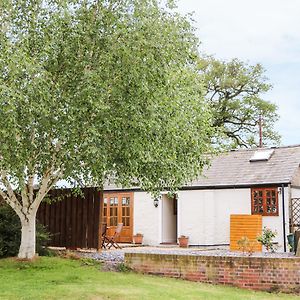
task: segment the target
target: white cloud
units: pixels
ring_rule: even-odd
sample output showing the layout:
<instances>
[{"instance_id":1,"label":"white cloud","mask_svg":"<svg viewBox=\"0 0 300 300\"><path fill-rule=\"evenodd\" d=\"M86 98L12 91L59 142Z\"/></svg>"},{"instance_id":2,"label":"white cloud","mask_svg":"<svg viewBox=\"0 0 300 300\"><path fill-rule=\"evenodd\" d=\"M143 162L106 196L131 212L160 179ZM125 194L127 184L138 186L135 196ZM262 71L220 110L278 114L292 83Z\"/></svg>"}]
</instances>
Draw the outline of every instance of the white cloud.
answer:
<instances>
[{"instance_id":1,"label":"white cloud","mask_svg":"<svg viewBox=\"0 0 300 300\"><path fill-rule=\"evenodd\" d=\"M250 1L232 0L212 0L208 1L182 0L178 2L179 9L184 12L195 11L194 18L197 23L199 39L203 42L203 48L208 52L214 53L225 58L238 57L252 61L281 62L300 62L300 56L295 57L294 48L300 49L300 22L299 18L300 12L300 1L296 0L254 0Z\"/></svg>"},{"instance_id":2,"label":"white cloud","mask_svg":"<svg viewBox=\"0 0 300 300\"><path fill-rule=\"evenodd\" d=\"M195 11L194 18L198 36L202 44L200 50L209 54L214 54L217 58L229 59L236 57L254 63L260 62L266 67L268 76L274 87L265 98L278 104L281 118L277 125L278 130L283 135L283 144L293 144L300 143L299 131L300 134L300 124L298 120L300 113L300 66L300 0L211 0L207 1L201 0L178 0L178 10L184 13Z\"/></svg>"}]
</instances>

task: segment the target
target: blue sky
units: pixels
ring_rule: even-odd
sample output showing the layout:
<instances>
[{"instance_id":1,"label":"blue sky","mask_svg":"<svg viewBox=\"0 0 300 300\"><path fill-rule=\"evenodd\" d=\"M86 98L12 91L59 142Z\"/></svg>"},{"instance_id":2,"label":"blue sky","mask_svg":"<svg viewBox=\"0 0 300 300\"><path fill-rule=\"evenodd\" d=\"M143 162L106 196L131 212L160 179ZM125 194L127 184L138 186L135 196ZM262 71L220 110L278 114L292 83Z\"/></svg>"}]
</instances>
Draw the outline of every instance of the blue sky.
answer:
<instances>
[{"instance_id":1,"label":"blue sky","mask_svg":"<svg viewBox=\"0 0 300 300\"><path fill-rule=\"evenodd\" d=\"M282 145L300 144L300 0L191 0L177 0L178 10L183 13L193 12L194 25L197 29L196 33L201 42L200 51L214 56L221 59L230 59L236 57L253 64L260 63L265 67L269 82L273 85L273 89L264 95L264 99L277 103L280 119L276 125L276 130L282 135Z\"/></svg>"}]
</instances>

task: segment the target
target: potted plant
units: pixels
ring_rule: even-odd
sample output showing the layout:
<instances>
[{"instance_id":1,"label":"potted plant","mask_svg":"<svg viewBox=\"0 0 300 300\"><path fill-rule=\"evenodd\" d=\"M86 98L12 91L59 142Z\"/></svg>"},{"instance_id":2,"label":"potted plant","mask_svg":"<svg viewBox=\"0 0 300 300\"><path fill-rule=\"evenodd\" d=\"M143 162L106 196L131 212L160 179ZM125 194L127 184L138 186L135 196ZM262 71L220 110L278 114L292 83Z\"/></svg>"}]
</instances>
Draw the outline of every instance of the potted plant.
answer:
<instances>
[{"instance_id":1,"label":"potted plant","mask_svg":"<svg viewBox=\"0 0 300 300\"><path fill-rule=\"evenodd\" d=\"M134 244L142 244L143 240L143 234L139 233L135 233L137 234L133 235L133 240Z\"/></svg>"},{"instance_id":2,"label":"potted plant","mask_svg":"<svg viewBox=\"0 0 300 300\"><path fill-rule=\"evenodd\" d=\"M189 237L184 235L182 235L178 238L179 246L180 247L185 248L189 247L188 246Z\"/></svg>"}]
</instances>

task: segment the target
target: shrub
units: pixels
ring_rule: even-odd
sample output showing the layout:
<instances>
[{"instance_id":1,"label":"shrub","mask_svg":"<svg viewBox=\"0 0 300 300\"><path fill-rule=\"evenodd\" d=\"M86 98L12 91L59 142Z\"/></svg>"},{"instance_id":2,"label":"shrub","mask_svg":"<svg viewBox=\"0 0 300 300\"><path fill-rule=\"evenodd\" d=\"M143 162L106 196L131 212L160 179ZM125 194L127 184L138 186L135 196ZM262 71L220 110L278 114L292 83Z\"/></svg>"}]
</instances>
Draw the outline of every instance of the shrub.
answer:
<instances>
[{"instance_id":1,"label":"shrub","mask_svg":"<svg viewBox=\"0 0 300 300\"><path fill-rule=\"evenodd\" d=\"M277 246L275 245L274 245L273 241L277 234L277 232L270 229L266 227L264 227L263 230L262 235L261 235L257 237L257 241L261 243L266 249L269 252L275 252Z\"/></svg>"},{"instance_id":2,"label":"shrub","mask_svg":"<svg viewBox=\"0 0 300 300\"><path fill-rule=\"evenodd\" d=\"M127 265L123 263L119 263L117 266L117 271L127 273L131 271L131 270Z\"/></svg>"},{"instance_id":3,"label":"shrub","mask_svg":"<svg viewBox=\"0 0 300 300\"><path fill-rule=\"evenodd\" d=\"M19 218L12 209L5 205L0 206L0 257L16 256L20 243L21 228Z\"/></svg>"},{"instance_id":4,"label":"shrub","mask_svg":"<svg viewBox=\"0 0 300 300\"><path fill-rule=\"evenodd\" d=\"M16 256L18 253L21 237L21 226L19 218L15 212L7 205L0 205L0 258L5 257ZM39 255L48 255L49 253L45 246L50 240L50 235L42 224L37 223L36 228L36 250Z\"/></svg>"}]
</instances>

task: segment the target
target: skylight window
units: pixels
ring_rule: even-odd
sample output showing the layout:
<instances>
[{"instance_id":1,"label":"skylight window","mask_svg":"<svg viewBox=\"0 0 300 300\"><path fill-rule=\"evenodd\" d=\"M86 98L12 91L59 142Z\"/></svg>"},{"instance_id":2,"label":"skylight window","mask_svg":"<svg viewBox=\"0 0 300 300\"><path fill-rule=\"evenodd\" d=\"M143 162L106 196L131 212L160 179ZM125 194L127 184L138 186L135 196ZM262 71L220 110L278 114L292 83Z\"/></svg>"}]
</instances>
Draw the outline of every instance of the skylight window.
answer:
<instances>
[{"instance_id":1,"label":"skylight window","mask_svg":"<svg viewBox=\"0 0 300 300\"><path fill-rule=\"evenodd\" d=\"M274 149L269 149L267 150L261 150L255 151L255 152L251 158L250 157L250 162L261 161L268 161L274 152Z\"/></svg>"}]
</instances>

